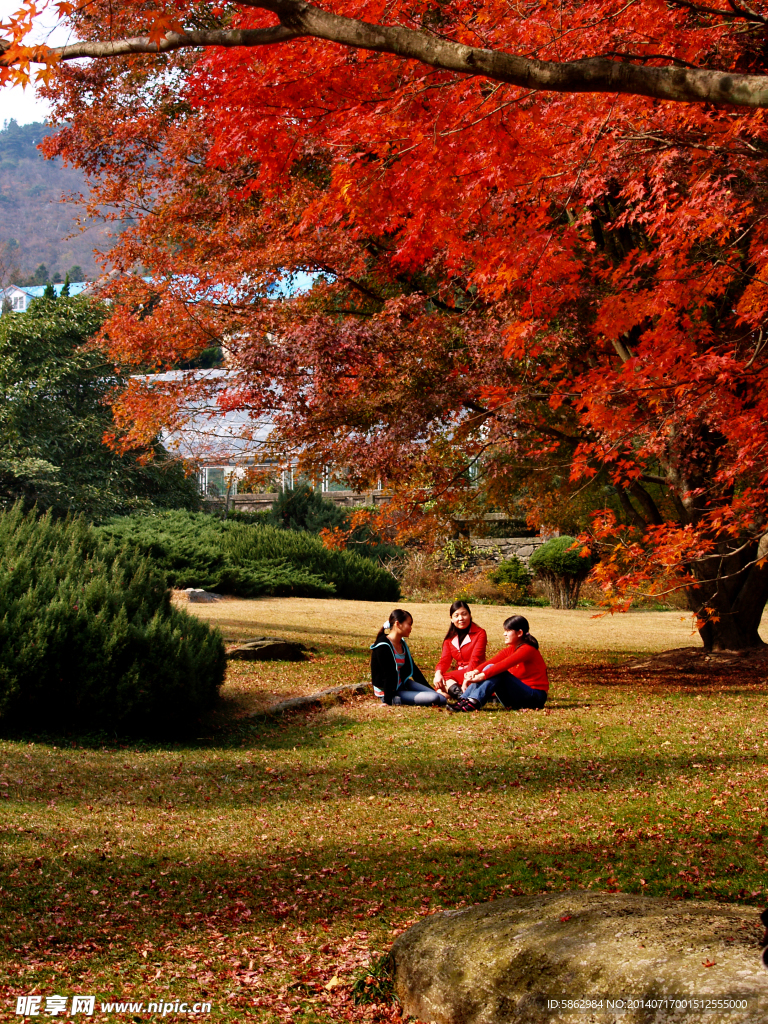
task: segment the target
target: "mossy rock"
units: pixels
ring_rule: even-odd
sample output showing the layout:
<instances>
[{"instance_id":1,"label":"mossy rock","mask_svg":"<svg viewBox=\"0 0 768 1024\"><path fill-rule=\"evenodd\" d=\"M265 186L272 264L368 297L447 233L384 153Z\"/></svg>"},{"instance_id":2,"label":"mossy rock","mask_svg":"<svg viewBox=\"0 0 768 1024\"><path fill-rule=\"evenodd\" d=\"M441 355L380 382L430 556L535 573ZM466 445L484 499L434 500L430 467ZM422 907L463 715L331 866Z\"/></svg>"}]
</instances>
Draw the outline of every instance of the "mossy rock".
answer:
<instances>
[{"instance_id":1,"label":"mossy rock","mask_svg":"<svg viewBox=\"0 0 768 1024\"><path fill-rule=\"evenodd\" d=\"M506 899L427 917L399 936L392 949L396 990L405 1015L436 1024L542 1024L561 1021L573 1024L705 1024L761 1024L768 1019L768 973L762 965L759 943L763 933L756 908L703 902L685 902L622 894L594 894L580 891ZM678 1000L747 1000L746 1008L722 1010L663 1005L669 997ZM635 1001L662 1000L662 1005L611 1008L607 1001L630 997ZM563 1009L562 1000L603 1000L600 1004L577 1012Z\"/></svg>"}]
</instances>

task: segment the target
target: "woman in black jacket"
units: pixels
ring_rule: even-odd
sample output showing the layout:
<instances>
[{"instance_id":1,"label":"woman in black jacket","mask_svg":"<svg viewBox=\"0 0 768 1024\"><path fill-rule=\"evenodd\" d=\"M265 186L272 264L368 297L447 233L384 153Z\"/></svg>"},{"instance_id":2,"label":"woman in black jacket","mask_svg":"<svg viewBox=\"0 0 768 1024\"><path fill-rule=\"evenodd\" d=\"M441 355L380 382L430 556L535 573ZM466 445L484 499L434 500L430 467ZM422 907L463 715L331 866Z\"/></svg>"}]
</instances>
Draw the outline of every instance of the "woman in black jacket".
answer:
<instances>
[{"instance_id":1,"label":"woman in black jacket","mask_svg":"<svg viewBox=\"0 0 768 1024\"><path fill-rule=\"evenodd\" d=\"M371 646L371 675L375 695L387 704L404 705L426 705L445 706L446 697L429 686L423 674L414 662L405 639L410 635L413 621L409 613L401 609L394 609Z\"/></svg>"}]
</instances>

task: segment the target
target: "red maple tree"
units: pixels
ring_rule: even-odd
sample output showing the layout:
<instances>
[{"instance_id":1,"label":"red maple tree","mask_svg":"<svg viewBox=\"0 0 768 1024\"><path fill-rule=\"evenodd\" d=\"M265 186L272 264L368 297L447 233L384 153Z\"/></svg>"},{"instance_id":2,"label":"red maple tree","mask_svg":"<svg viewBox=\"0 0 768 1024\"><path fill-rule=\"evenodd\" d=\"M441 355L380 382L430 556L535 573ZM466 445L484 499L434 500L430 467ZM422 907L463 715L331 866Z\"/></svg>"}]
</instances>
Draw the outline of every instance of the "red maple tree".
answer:
<instances>
[{"instance_id":1,"label":"red maple tree","mask_svg":"<svg viewBox=\"0 0 768 1024\"><path fill-rule=\"evenodd\" d=\"M356 484L380 477L397 489L412 526L437 494L441 510L476 505L470 470L479 466L486 496L501 502L523 489L531 517L545 516L548 489L557 476L603 497L592 535L605 554L598 571L609 600L683 586L709 648L758 646L758 625L768 596L764 308L768 281L764 171L768 82L763 74L768 5L641 2L524 3L505 9L483 2L336 3L332 13L293 0L214 7L178 2L148 14L141 5L59 4L81 41L52 55L24 49L21 28L4 55L7 76L23 74L29 59L48 59L49 91L67 125L49 147L94 175L93 204L112 205L125 222L110 259L118 271L115 312L105 331L115 355L144 365L169 366L219 342L239 373L225 403L274 415L281 443L295 446L307 464L343 464ZM136 433L156 429L158 410L137 384L118 409ZM293 270L320 274L309 293L276 301L270 289ZM74 55L94 58L85 66L66 63Z\"/></svg>"}]
</instances>

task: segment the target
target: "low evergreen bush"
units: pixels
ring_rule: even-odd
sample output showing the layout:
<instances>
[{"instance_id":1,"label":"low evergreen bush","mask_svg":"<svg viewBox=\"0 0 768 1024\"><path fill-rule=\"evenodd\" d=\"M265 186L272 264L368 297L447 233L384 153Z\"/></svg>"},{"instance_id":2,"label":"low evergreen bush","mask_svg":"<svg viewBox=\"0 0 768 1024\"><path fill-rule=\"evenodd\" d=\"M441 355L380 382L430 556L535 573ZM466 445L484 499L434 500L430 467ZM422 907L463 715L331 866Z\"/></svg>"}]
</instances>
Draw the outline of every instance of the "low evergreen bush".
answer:
<instances>
[{"instance_id":1,"label":"low evergreen bush","mask_svg":"<svg viewBox=\"0 0 768 1024\"><path fill-rule=\"evenodd\" d=\"M282 489L268 514L271 524L284 530L303 531L318 534L322 529L347 526L348 518L347 512L332 501L324 498L307 484L303 483L295 487Z\"/></svg>"},{"instance_id":2,"label":"low evergreen bush","mask_svg":"<svg viewBox=\"0 0 768 1024\"><path fill-rule=\"evenodd\" d=\"M530 567L543 583L552 607L559 609L574 609L577 604L581 585L591 569L594 562L592 555L582 555L579 547L574 547L575 538L567 535L554 538L546 542L534 552L529 561Z\"/></svg>"},{"instance_id":3,"label":"low evergreen bush","mask_svg":"<svg viewBox=\"0 0 768 1024\"><path fill-rule=\"evenodd\" d=\"M229 517L255 524L272 525L282 530L303 531L318 535L324 530L333 529L349 530L354 512L361 511L362 507L352 509L339 506L315 491L305 482L295 487L282 489L270 510L253 513L230 513ZM352 529L347 541L347 549L378 564L402 556L403 549L382 539L367 522ZM375 513L375 507L369 510Z\"/></svg>"},{"instance_id":4,"label":"low evergreen bush","mask_svg":"<svg viewBox=\"0 0 768 1024\"><path fill-rule=\"evenodd\" d=\"M399 584L391 574L368 559L352 552L327 550L319 539L310 533L220 519L203 513L170 512L153 515L136 515L114 519L98 529L105 538L144 553L166 573L170 584L178 588L199 587L244 597L264 595L307 596L389 601L400 598Z\"/></svg>"},{"instance_id":5,"label":"low evergreen bush","mask_svg":"<svg viewBox=\"0 0 768 1024\"><path fill-rule=\"evenodd\" d=\"M25 514L19 505L0 516L0 721L13 727L158 735L183 732L214 702L225 672L225 652L221 635L203 622L171 605L164 573L137 551L115 546L78 518L54 521L49 513L41 518L34 512Z\"/></svg>"},{"instance_id":6,"label":"low evergreen bush","mask_svg":"<svg viewBox=\"0 0 768 1024\"><path fill-rule=\"evenodd\" d=\"M516 605L525 604L530 597L530 588L532 581L532 576L522 561L514 556L504 560L496 567L488 573L488 578L502 591L507 603Z\"/></svg>"}]
</instances>

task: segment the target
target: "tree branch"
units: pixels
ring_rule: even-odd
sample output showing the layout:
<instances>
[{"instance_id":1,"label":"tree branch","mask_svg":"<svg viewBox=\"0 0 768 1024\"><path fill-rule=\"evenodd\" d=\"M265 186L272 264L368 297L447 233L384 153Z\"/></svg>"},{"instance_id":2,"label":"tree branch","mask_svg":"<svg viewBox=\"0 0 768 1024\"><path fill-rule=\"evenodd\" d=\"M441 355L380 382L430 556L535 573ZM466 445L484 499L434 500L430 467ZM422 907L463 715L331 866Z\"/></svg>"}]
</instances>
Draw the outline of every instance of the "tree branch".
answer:
<instances>
[{"instance_id":1,"label":"tree branch","mask_svg":"<svg viewBox=\"0 0 768 1024\"><path fill-rule=\"evenodd\" d=\"M500 51L473 47L401 26L385 26L332 14L302 0L241 0L242 5L272 12L280 19L280 26L256 30L189 30L182 33L168 32L158 44L145 36L116 40L85 41L51 49L41 47L34 60L39 64L83 58L101 59L139 53L150 54L178 49L214 46L252 46L271 45L302 36L318 38L352 48L387 53L452 72L473 75L529 89L565 93L609 93L641 95L674 102L716 103L747 107L768 107L768 76L734 74L730 72L680 67L649 67L597 56L562 63L532 59ZM0 49L7 50L11 44L2 41ZM0 63L12 63L0 56Z\"/></svg>"},{"instance_id":2,"label":"tree branch","mask_svg":"<svg viewBox=\"0 0 768 1024\"><path fill-rule=\"evenodd\" d=\"M658 484L667 487L669 486L669 482L666 477L645 473L640 478L641 482Z\"/></svg>"},{"instance_id":3,"label":"tree branch","mask_svg":"<svg viewBox=\"0 0 768 1024\"><path fill-rule=\"evenodd\" d=\"M630 492L636 499L644 510L648 521L655 525L662 525L663 519L655 503L651 497L637 481L633 481L630 488Z\"/></svg>"},{"instance_id":4,"label":"tree branch","mask_svg":"<svg viewBox=\"0 0 768 1024\"><path fill-rule=\"evenodd\" d=\"M628 515L635 526L644 531L648 528L648 523L632 504L626 491L621 485L614 485L622 507Z\"/></svg>"},{"instance_id":5,"label":"tree branch","mask_svg":"<svg viewBox=\"0 0 768 1024\"><path fill-rule=\"evenodd\" d=\"M750 9L729 1L732 11L702 5L688 0L668 0L672 6L689 10L697 14L711 14L729 20L744 20L755 23L765 24L767 19Z\"/></svg>"},{"instance_id":6,"label":"tree branch","mask_svg":"<svg viewBox=\"0 0 768 1024\"><path fill-rule=\"evenodd\" d=\"M41 63L71 60L86 57L95 58L111 58L133 54L154 54L182 49L219 46L226 47L253 47L289 41L300 34L281 25L257 30L188 30L183 33L167 32L159 44L152 41L146 35L113 40L79 42L56 48L42 48L38 59L32 62ZM5 52L10 46L7 40L0 40L0 51ZM8 65L8 61L0 58L0 65Z\"/></svg>"}]
</instances>

